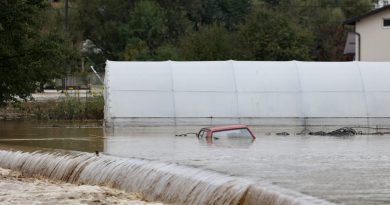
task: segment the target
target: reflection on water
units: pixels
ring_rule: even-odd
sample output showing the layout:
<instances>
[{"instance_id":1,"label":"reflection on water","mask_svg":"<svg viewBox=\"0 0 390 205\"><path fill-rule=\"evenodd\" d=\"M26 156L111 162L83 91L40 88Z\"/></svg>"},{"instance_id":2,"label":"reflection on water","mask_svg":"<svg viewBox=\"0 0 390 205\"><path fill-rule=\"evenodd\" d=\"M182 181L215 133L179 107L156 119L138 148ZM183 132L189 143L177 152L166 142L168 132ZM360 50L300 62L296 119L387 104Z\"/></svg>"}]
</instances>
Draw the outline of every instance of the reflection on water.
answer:
<instances>
[{"instance_id":1,"label":"reflection on water","mask_svg":"<svg viewBox=\"0 0 390 205\"><path fill-rule=\"evenodd\" d=\"M0 121L0 144L15 145L48 148L72 150L77 150L81 151L92 152L96 150L103 151L103 129L96 123L73 123L75 124L57 122L53 123L37 122L7 121Z\"/></svg>"},{"instance_id":2,"label":"reflection on water","mask_svg":"<svg viewBox=\"0 0 390 205\"><path fill-rule=\"evenodd\" d=\"M244 148L248 148L252 145L255 140L253 139L245 139L231 138L229 139L223 139L213 140L199 139L199 143L203 145L215 146L217 147L236 148L240 148L238 147Z\"/></svg>"},{"instance_id":3,"label":"reflection on water","mask_svg":"<svg viewBox=\"0 0 390 205\"><path fill-rule=\"evenodd\" d=\"M333 202L345 204L388 204L390 200L390 150L388 146L390 142L390 136L386 135L376 136L361 135L349 137L311 136L301 136L293 134L289 136L280 136L273 134L264 134L269 130L254 129L257 139L253 141L243 140L219 140L208 143L197 139L195 135L181 136L174 136L178 134L198 131L199 127L153 127L141 127L125 129L109 129L104 132L100 127L76 128L71 126L67 128L36 123L8 123L0 122L0 144L9 144L79 150L91 152L95 150L103 151L107 154L117 156L143 158L183 164L217 171L263 183L270 183L320 198L324 198Z\"/></svg>"}]
</instances>

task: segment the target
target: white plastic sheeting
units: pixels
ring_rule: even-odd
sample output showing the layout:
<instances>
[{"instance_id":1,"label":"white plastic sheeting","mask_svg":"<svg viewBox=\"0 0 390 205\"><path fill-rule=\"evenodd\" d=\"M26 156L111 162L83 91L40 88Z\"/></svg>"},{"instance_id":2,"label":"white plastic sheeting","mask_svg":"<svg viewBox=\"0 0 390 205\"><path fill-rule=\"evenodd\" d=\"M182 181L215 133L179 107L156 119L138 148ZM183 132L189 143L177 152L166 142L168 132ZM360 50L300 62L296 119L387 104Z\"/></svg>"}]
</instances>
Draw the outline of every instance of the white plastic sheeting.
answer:
<instances>
[{"instance_id":1,"label":"white plastic sheeting","mask_svg":"<svg viewBox=\"0 0 390 205\"><path fill-rule=\"evenodd\" d=\"M294 120L293 124L307 123L312 117L314 122L326 122L332 119L346 119L351 124L370 123L370 118L390 118L390 62L300 62L296 61L282 62L226 61L177 62L173 61L155 62L118 62L108 61L106 67L105 84L106 88L105 109L105 120L107 125L126 124L148 125L165 124L214 124L242 122L249 124L260 124L265 122L277 125L285 123L286 119Z\"/></svg>"}]
</instances>

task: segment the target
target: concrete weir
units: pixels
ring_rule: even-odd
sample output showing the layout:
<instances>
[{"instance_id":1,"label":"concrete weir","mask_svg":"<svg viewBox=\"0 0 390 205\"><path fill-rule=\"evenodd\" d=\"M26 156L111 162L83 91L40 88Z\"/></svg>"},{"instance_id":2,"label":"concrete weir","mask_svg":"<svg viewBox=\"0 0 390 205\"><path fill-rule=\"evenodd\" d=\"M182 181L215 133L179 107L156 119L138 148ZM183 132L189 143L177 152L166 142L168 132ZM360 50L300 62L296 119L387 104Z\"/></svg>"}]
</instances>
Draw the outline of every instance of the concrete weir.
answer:
<instances>
[{"instance_id":1,"label":"concrete weir","mask_svg":"<svg viewBox=\"0 0 390 205\"><path fill-rule=\"evenodd\" d=\"M141 159L127 158L122 158L104 155L96 156L95 154L78 152L67 153L55 152L29 152L0 150L0 167L21 171L24 175L33 177L38 176L80 184L103 185L131 192L139 192L143 194L147 200L160 201L177 204L211 204L215 205L236 204L251 205L256 204L281 205L320 204L322 205L333 204L324 200L309 196L272 185L264 185L242 178L225 175L220 173L208 170L175 164Z\"/></svg>"}]
</instances>

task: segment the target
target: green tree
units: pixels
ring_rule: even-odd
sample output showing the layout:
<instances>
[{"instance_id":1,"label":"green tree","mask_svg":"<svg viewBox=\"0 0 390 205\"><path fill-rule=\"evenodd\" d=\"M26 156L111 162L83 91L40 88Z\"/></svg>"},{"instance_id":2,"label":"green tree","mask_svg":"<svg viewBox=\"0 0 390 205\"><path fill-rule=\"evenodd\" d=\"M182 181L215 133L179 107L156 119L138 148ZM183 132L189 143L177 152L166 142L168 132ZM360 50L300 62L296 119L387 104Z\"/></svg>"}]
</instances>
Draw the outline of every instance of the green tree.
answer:
<instances>
[{"instance_id":1,"label":"green tree","mask_svg":"<svg viewBox=\"0 0 390 205\"><path fill-rule=\"evenodd\" d=\"M311 60L310 50L312 43L312 37L308 31L291 22L288 18L281 16L275 13L262 10L258 10L251 13L246 20L246 23L240 26L236 35L236 50L235 55L238 59L247 60Z\"/></svg>"},{"instance_id":2,"label":"green tree","mask_svg":"<svg viewBox=\"0 0 390 205\"><path fill-rule=\"evenodd\" d=\"M194 23L195 29L202 25L207 25L211 24L216 23L223 25L230 31L235 29L238 24L244 20L252 5L250 0L196 0L198 1L192 0L187 8L192 10L187 10L190 18Z\"/></svg>"},{"instance_id":3,"label":"green tree","mask_svg":"<svg viewBox=\"0 0 390 205\"><path fill-rule=\"evenodd\" d=\"M188 17L188 12L186 8L187 4L189 4L194 1L192 0L183 1L181 0L156 0L160 7L165 11L167 31L165 43L176 43L177 39L182 36L186 34L191 28L192 30L192 24L189 18Z\"/></svg>"},{"instance_id":4,"label":"green tree","mask_svg":"<svg viewBox=\"0 0 390 205\"><path fill-rule=\"evenodd\" d=\"M155 58L154 56L153 60L165 61L163 60L180 60L180 58L179 51L177 47L169 44L165 45L163 45L157 48L156 51Z\"/></svg>"},{"instance_id":5,"label":"green tree","mask_svg":"<svg viewBox=\"0 0 390 205\"><path fill-rule=\"evenodd\" d=\"M0 6L0 99L0 104L11 101L15 101L19 99L27 99L36 89L39 84L42 84L55 77L60 76L63 72L60 65L68 55L67 50L67 45L65 39L59 35L42 30L42 15L48 8L45 0L4 0Z\"/></svg>"},{"instance_id":6,"label":"green tree","mask_svg":"<svg viewBox=\"0 0 390 205\"><path fill-rule=\"evenodd\" d=\"M264 3L265 8L273 10L273 11L281 14L293 22L310 31L313 35L314 43L310 49L314 60L323 61L336 61L345 60L345 56L342 55L345 42L346 34L345 30L342 26L342 22L346 19L356 15L359 15L370 10L373 4L373 0L257 0Z\"/></svg>"},{"instance_id":7,"label":"green tree","mask_svg":"<svg viewBox=\"0 0 390 205\"><path fill-rule=\"evenodd\" d=\"M88 39L92 42L95 47L101 51L100 53L88 53L87 56L97 60L101 59L103 62L95 62L99 64L104 64L105 59L116 60L124 59L122 54L126 46L126 40L127 38L126 27L129 20L129 12L133 6L129 1L117 0L112 0L108 1L104 0L89 0L87 1L81 1L75 2L72 6L73 9L71 15L72 18L70 32L75 41L83 42Z\"/></svg>"},{"instance_id":8,"label":"green tree","mask_svg":"<svg viewBox=\"0 0 390 205\"><path fill-rule=\"evenodd\" d=\"M343 9L343 11L345 18L350 18L355 16L360 15L373 9L374 1L372 0L343 0L341 5Z\"/></svg>"},{"instance_id":9,"label":"green tree","mask_svg":"<svg viewBox=\"0 0 390 205\"><path fill-rule=\"evenodd\" d=\"M217 24L213 24L213 25L201 27L198 32L193 32L181 39L180 49L181 51L181 58L185 60L228 60L232 58L233 48L232 40L231 36L226 29L222 26Z\"/></svg>"},{"instance_id":10,"label":"green tree","mask_svg":"<svg viewBox=\"0 0 390 205\"><path fill-rule=\"evenodd\" d=\"M166 13L156 2L147 0L143 0L136 3L133 9L130 14L130 19L128 23L125 31L127 38L126 42L127 42L125 51L124 55L126 60L147 60L148 58L152 59L155 54L155 50L165 42L167 35L168 31Z\"/></svg>"}]
</instances>

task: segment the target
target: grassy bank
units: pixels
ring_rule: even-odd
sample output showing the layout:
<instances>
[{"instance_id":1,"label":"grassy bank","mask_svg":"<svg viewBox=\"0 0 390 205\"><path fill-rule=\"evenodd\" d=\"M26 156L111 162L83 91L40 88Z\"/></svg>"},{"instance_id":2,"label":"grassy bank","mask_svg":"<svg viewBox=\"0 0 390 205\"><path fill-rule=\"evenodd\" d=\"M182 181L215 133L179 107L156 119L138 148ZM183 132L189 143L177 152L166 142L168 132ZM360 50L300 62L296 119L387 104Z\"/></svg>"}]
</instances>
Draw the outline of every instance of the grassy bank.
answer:
<instances>
[{"instance_id":1,"label":"grassy bank","mask_svg":"<svg viewBox=\"0 0 390 205\"><path fill-rule=\"evenodd\" d=\"M85 98L81 98L73 96L66 96L62 98L54 100L38 101L32 101L15 103L9 104L7 106L0 108L0 119L25 119L48 120L102 120L104 117L104 101L103 96L99 95L97 96L92 96Z\"/></svg>"}]
</instances>

